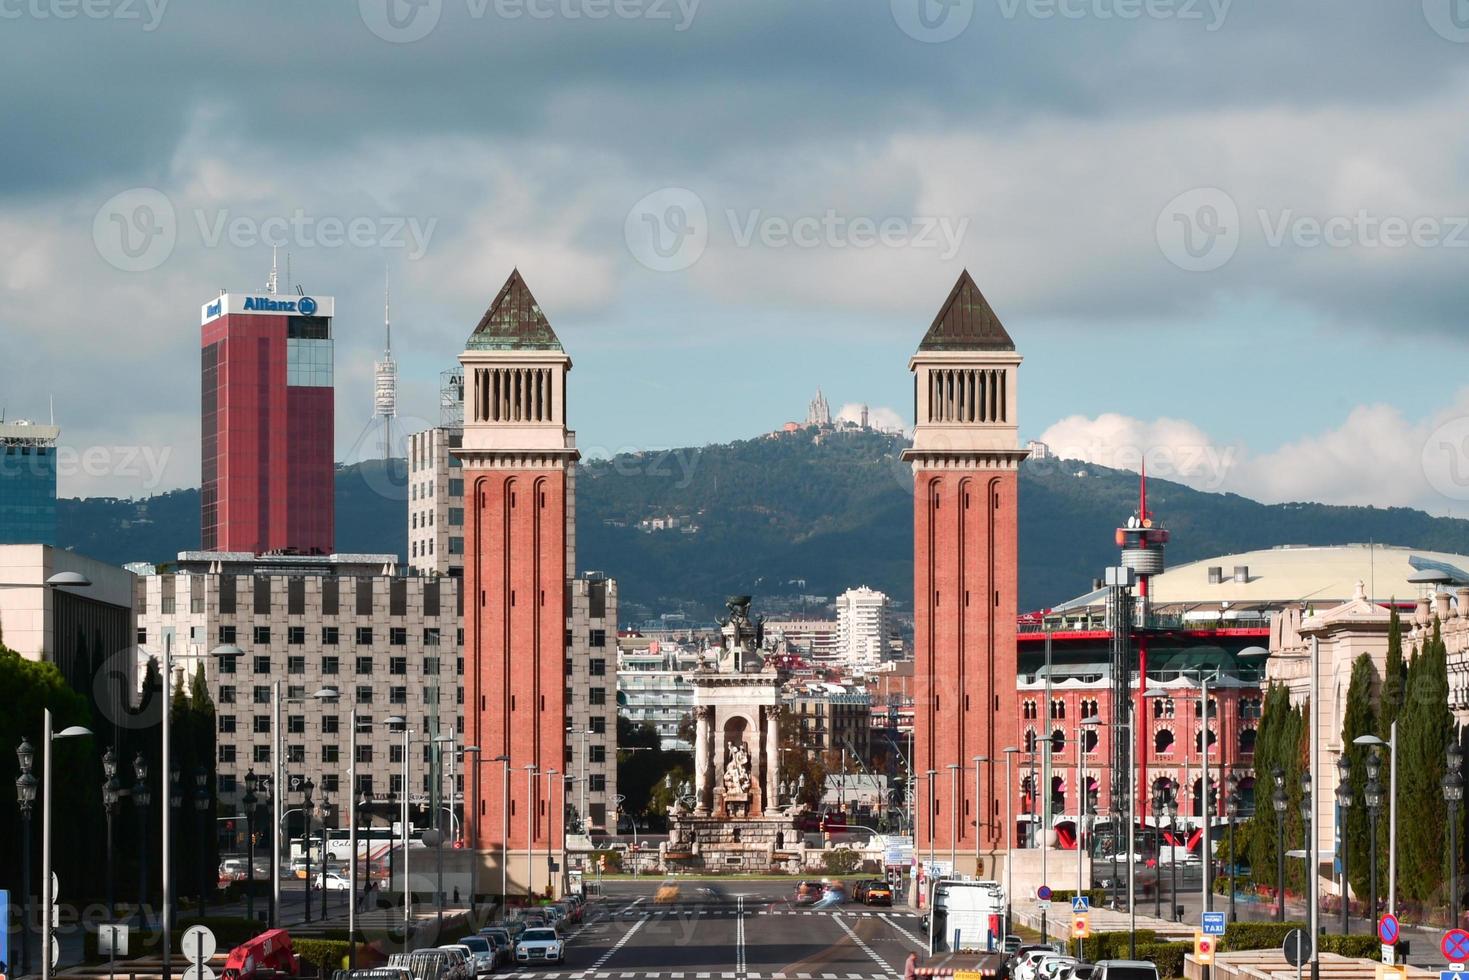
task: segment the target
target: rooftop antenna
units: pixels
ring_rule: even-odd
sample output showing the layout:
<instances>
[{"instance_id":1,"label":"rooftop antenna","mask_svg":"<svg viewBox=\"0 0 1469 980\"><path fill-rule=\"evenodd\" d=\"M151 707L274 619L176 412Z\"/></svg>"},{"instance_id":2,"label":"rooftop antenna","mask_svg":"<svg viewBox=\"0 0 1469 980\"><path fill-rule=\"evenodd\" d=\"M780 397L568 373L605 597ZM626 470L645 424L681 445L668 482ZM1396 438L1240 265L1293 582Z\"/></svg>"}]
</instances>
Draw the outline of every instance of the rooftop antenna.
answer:
<instances>
[{"instance_id":1,"label":"rooftop antenna","mask_svg":"<svg viewBox=\"0 0 1469 980\"><path fill-rule=\"evenodd\" d=\"M396 397L397 369L391 350L390 297L387 266L385 262L384 279L384 317L386 341L382 358L375 362L374 416L382 421L382 459L389 460L392 453L392 421L396 416Z\"/></svg>"},{"instance_id":2,"label":"rooftop antenna","mask_svg":"<svg viewBox=\"0 0 1469 980\"><path fill-rule=\"evenodd\" d=\"M266 290L268 294L273 295L277 294L278 283L277 260L277 246L272 246L272 267L266 283Z\"/></svg>"},{"instance_id":3,"label":"rooftop antenna","mask_svg":"<svg viewBox=\"0 0 1469 980\"><path fill-rule=\"evenodd\" d=\"M286 257L285 272L285 278L286 288L289 290L292 277L291 274L291 254L288 250Z\"/></svg>"},{"instance_id":4,"label":"rooftop antenna","mask_svg":"<svg viewBox=\"0 0 1469 980\"><path fill-rule=\"evenodd\" d=\"M55 426L54 401L54 393L49 397L50 411L50 425Z\"/></svg>"}]
</instances>

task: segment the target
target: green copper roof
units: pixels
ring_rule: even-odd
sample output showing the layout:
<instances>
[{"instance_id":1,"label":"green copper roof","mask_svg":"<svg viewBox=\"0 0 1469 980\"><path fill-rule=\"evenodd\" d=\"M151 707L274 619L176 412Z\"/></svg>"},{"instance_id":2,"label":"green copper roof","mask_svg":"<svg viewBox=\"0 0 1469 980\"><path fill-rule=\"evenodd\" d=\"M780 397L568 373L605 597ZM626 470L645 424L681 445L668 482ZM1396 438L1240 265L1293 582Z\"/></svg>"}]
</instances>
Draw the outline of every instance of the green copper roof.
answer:
<instances>
[{"instance_id":1,"label":"green copper roof","mask_svg":"<svg viewBox=\"0 0 1469 980\"><path fill-rule=\"evenodd\" d=\"M516 268L511 274L468 340L467 350L534 350L563 351L562 345Z\"/></svg>"},{"instance_id":2,"label":"green copper roof","mask_svg":"<svg viewBox=\"0 0 1469 980\"><path fill-rule=\"evenodd\" d=\"M1015 351L1015 344L966 269L962 273L919 346L920 351L956 351L965 350L988 351Z\"/></svg>"}]
</instances>

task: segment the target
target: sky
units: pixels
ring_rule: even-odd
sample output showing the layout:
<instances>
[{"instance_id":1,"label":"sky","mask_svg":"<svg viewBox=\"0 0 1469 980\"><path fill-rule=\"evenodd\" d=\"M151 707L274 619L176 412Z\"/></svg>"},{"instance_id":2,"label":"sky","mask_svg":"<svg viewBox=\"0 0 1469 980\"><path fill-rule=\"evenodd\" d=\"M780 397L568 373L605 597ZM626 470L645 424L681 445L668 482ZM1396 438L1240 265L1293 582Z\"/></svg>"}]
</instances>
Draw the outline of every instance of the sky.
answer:
<instances>
[{"instance_id":1,"label":"sky","mask_svg":"<svg viewBox=\"0 0 1469 980\"><path fill-rule=\"evenodd\" d=\"M403 432L437 421L437 381L511 270L517 265L573 358L570 413L585 455L752 438L799 418L819 385L834 408L870 404L880 420L910 421L909 357L961 270L968 268L1025 355L1019 390L1022 434L1065 454L1264 499L1403 505L1469 516L1469 276L1469 0L1252 3L1235 0L157 0L0 0L0 404L8 418L54 416L63 429L61 494L136 496L199 481L199 306L221 289L260 290L276 252L293 288L336 297L337 457L370 456L371 366L383 343L384 278L390 283Z\"/></svg>"}]
</instances>

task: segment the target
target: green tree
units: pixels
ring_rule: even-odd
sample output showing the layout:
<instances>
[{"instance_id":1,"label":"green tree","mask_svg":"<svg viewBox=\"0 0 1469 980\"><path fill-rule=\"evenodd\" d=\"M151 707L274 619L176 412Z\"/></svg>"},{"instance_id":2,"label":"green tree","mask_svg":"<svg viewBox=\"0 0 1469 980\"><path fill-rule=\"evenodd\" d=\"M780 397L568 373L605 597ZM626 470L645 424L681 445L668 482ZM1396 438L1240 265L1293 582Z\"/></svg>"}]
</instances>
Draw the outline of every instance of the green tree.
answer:
<instances>
[{"instance_id":1,"label":"green tree","mask_svg":"<svg viewBox=\"0 0 1469 980\"><path fill-rule=\"evenodd\" d=\"M1399 882L1403 895L1414 900L1432 900L1438 898L1447 872L1446 849L1446 813L1441 784L1445 768L1445 750L1454 737L1453 718L1448 706L1447 657L1439 622L1435 620L1432 634L1410 660L1399 728L1399 792L1403 811L1414 817L1399 822Z\"/></svg>"},{"instance_id":2,"label":"green tree","mask_svg":"<svg viewBox=\"0 0 1469 980\"><path fill-rule=\"evenodd\" d=\"M1305 837L1300 811L1300 777L1304 767L1307 721L1305 712L1291 704L1288 688L1273 683L1265 694L1255 753L1256 787L1256 809L1246 832L1253 879L1260 884L1273 887L1276 881L1278 817L1272 801L1277 787L1274 774L1277 766L1281 771L1286 802L1284 814L1284 836L1286 850L1300 847ZM1287 862L1287 888L1298 889L1305 880L1300 862ZM1237 842L1243 851L1246 845Z\"/></svg>"},{"instance_id":3,"label":"green tree","mask_svg":"<svg viewBox=\"0 0 1469 980\"><path fill-rule=\"evenodd\" d=\"M1370 655L1363 653L1354 662L1346 698L1342 735L1342 742L1350 769L1348 784L1352 802L1344 815L1343 845L1347 853L1352 887L1357 894L1365 895L1370 885L1371 846L1368 817L1365 807L1364 796L1367 780L1366 767L1370 749L1352 744L1356 737L1376 733L1377 721L1373 694L1379 682Z\"/></svg>"}]
</instances>

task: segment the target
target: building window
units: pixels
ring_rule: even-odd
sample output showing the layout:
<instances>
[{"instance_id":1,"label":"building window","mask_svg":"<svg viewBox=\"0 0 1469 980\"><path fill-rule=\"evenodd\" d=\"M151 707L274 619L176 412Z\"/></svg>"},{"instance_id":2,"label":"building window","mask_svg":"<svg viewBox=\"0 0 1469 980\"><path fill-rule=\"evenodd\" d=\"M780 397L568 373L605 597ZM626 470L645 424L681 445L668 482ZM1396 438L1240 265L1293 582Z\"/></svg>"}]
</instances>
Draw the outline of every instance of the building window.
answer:
<instances>
[{"instance_id":1,"label":"building window","mask_svg":"<svg viewBox=\"0 0 1469 980\"><path fill-rule=\"evenodd\" d=\"M335 715L324 715L321 719L321 731L325 734L336 734L339 730L339 718Z\"/></svg>"},{"instance_id":2,"label":"building window","mask_svg":"<svg viewBox=\"0 0 1469 980\"><path fill-rule=\"evenodd\" d=\"M588 662L589 664L589 676L598 677L606 676L606 660L602 658L590 658Z\"/></svg>"},{"instance_id":3,"label":"building window","mask_svg":"<svg viewBox=\"0 0 1469 980\"><path fill-rule=\"evenodd\" d=\"M218 693L218 702L222 704L232 704L236 702L236 690L234 686L224 685L219 688Z\"/></svg>"},{"instance_id":4,"label":"building window","mask_svg":"<svg viewBox=\"0 0 1469 980\"><path fill-rule=\"evenodd\" d=\"M365 645L370 646L373 642L373 631L371 627L356 627L356 643L359 645Z\"/></svg>"},{"instance_id":5,"label":"building window","mask_svg":"<svg viewBox=\"0 0 1469 980\"><path fill-rule=\"evenodd\" d=\"M238 658L234 656L222 656L219 661L219 672L222 674L235 674L237 671L237 662Z\"/></svg>"},{"instance_id":6,"label":"building window","mask_svg":"<svg viewBox=\"0 0 1469 980\"><path fill-rule=\"evenodd\" d=\"M291 764L304 764L306 760L305 746L297 744L287 745L287 757L286 761Z\"/></svg>"},{"instance_id":7,"label":"building window","mask_svg":"<svg viewBox=\"0 0 1469 980\"><path fill-rule=\"evenodd\" d=\"M219 644L235 644L237 635L235 626L220 626L218 630Z\"/></svg>"},{"instance_id":8,"label":"building window","mask_svg":"<svg viewBox=\"0 0 1469 980\"><path fill-rule=\"evenodd\" d=\"M393 675L406 675L407 671L407 657L395 656L390 658L390 673Z\"/></svg>"},{"instance_id":9,"label":"building window","mask_svg":"<svg viewBox=\"0 0 1469 980\"><path fill-rule=\"evenodd\" d=\"M606 748L602 745L593 745L588 747L588 760L590 764L603 764L606 760Z\"/></svg>"},{"instance_id":10,"label":"building window","mask_svg":"<svg viewBox=\"0 0 1469 980\"><path fill-rule=\"evenodd\" d=\"M288 644L297 645L305 644L305 626L288 626Z\"/></svg>"},{"instance_id":11,"label":"building window","mask_svg":"<svg viewBox=\"0 0 1469 980\"><path fill-rule=\"evenodd\" d=\"M253 761L256 763L264 763L268 764L270 761L271 749L269 745L255 745L253 748Z\"/></svg>"},{"instance_id":12,"label":"building window","mask_svg":"<svg viewBox=\"0 0 1469 980\"><path fill-rule=\"evenodd\" d=\"M440 661L438 657L426 657L423 662L423 674L430 676L437 676L440 672Z\"/></svg>"},{"instance_id":13,"label":"building window","mask_svg":"<svg viewBox=\"0 0 1469 980\"><path fill-rule=\"evenodd\" d=\"M403 746L400 744L394 744L390 746L390 751L389 762L395 764L401 764L403 761Z\"/></svg>"},{"instance_id":14,"label":"building window","mask_svg":"<svg viewBox=\"0 0 1469 980\"><path fill-rule=\"evenodd\" d=\"M288 656L287 661L287 668L288 674L304 674L306 661L304 656Z\"/></svg>"},{"instance_id":15,"label":"building window","mask_svg":"<svg viewBox=\"0 0 1469 980\"><path fill-rule=\"evenodd\" d=\"M390 687L390 704L406 704L407 700L406 687L400 686Z\"/></svg>"},{"instance_id":16,"label":"building window","mask_svg":"<svg viewBox=\"0 0 1469 980\"><path fill-rule=\"evenodd\" d=\"M598 716L590 719L589 729L592 733L599 734L606 734L606 721L605 717Z\"/></svg>"},{"instance_id":17,"label":"building window","mask_svg":"<svg viewBox=\"0 0 1469 980\"><path fill-rule=\"evenodd\" d=\"M1257 735L1256 729L1250 728L1240 730L1238 738L1239 740L1239 752L1242 754L1252 754L1255 750Z\"/></svg>"},{"instance_id":18,"label":"building window","mask_svg":"<svg viewBox=\"0 0 1469 980\"><path fill-rule=\"evenodd\" d=\"M339 782L337 775L333 774L323 774L320 778L318 785L323 794L338 792Z\"/></svg>"},{"instance_id":19,"label":"building window","mask_svg":"<svg viewBox=\"0 0 1469 980\"><path fill-rule=\"evenodd\" d=\"M339 673L340 666L338 657L332 656L327 656L322 658L322 673L325 675L335 675Z\"/></svg>"},{"instance_id":20,"label":"building window","mask_svg":"<svg viewBox=\"0 0 1469 980\"><path fill-rule=\"evenodd\" d=\"M253 642L257 645L268 645L271 641L271 631L269 626L255 626L253 629Z\"/></svg>"},{"instance_id":21,"label":"building window","mask_svg":"<svg viewBox=\"0 0 1469 980\"><path fill-rule=\"evenodd\" d=\"M1063 699L1052 699L1050 706L1050 715L1052 720L1063 720L1066 716L1065 703Z\"/></svg>"},{"instance_id":22,"label":"building window","mask_svg":"<svg viewBox=\"0 0 1469 980\"><path fill-rule=\"evenodd\" d=\"M323 645L339 645L339 628L334 626L327 626L322 628L322 639L321 641Z\"/></svg>"},{"instance_id":23,"label":"building window","mask_svg":"<svg viewBox=\"0 0 1469 980\"><path fill-rule=\"evenodd\" d=\"M463 526L464 522L464 508L449 507L448 510L448 523L452 526Z\"/></svg>"},{"instance_id":24,"label":"building window","mask_svg":"<svg viewBox=\"0 0 1469 980\"><path fill-rule=\"evenodd\" d=\"M253 673L258 674L271 674L271 657L263 655L258 655L253 658Z\"/></svg>"},{"instance_id":25,"label":"building window","mask_svg":"<svg viewBox=\"0 0 1469 980\"><path fill-rule=\"evenodd\" d=\"M304 734L306 729L305 722L305 717L302 715L291 715L287 717L287 732L290 734Z\"/></svg>"},{"instance_id":26,"label":"building window","mask_svg":"<svg viewBox=\"0 0 1469 980\"><path fill-rule=\"evenodd\" d=\"M1171 754L1175 740L1173 732L1168 729L1159 729L1155 734L1155 743L1154 750L1156 755Z\"/></svg>"},{"instance_id":27,"label":"building window","mask_svg":"<svg viewBox=\"0 0 1469 980\"><path fill-rule=\"evenodd\" d=\"M356 658L356 674L361 675L369 675L373 673L373 658L369 657L360 656Z\"/></svg>"},{"instance_id":28,"label":"building window","mask_svg":"<svg viewBox=\"0 0 1469 980\"><path fill-rule=\"evenodd\" d=\"M441 634L439 628L425 628L423 632L423 645L427 647L436 647L440 645L440 640Z\"/></svg>"},{"instance_id":29,"label":"building window","mask_svg":"<svg viewBox=\"0 0 1469 980\"><path fill-rule=\"evenodd\" d=\"M370 686L358 686L356 689L356 703L360 705L370 705L373 701L373 688Z\"/></svg>"},{"instance_id":30,"label":"building window","mask_svg":"<svg viewBox=\"0 0 1469 980\"><path fill-rule=\"evenodd\" d=\"M593 648L604 648L606 645L606 629L592 629L589 633L589 645Z\"/></svg>"},{"instance_id":31,"label":"building window","mask_svg":"<svg viewBox=\"0 0 1469 980\"><path fill-rule=\"evenodd\" d=\"M252 701L256 704L269 704L271 701L271 689L267 686L261 685L257 685L252 688Z\"/></svg>"},{"instance_id":32,"label":"building window","mask_svg":"<svg viewBox=\"0 0 1469 980\"><path fill-rule=\"evenodd\" d=\"M147 628L137 628L136 637L136 644L139 646L145 646L147 643Z\"/></svg>"},{"instance_id":33,"label":"building window","mask_svg":"<svg viewBox=\"0 0 1469 980\"><path fill-rule=\"evenodd\" d=\"M217 718L219 732L226 734L234 733L236 730L236 723L235 716L231 715L219 715Z\"/></svg>"},{"instance_id":34,"label":"building window","mask_svg":"<svg viewBox=\"0 0 1469 980\"><path fill-rule=\"evenodd\" d=\"M337 763L339 760L339 747L335 744L323 744L321 751L321 762L329 764Z\"/></svg>"},{"instance_id":35,"label":"building window","mask_svg":"<svg viewBox=\"0 0 1469 980\"><path fill-rule=\"evenodd\" d=\"M270 720L270 716L266 715L255 715L253 718L253 731L257 734L267 734L271 732Z\"/></svg>"},{"instance_id":36,"label":"building window","mask_svg":"<svg viewBox=\"0 0 1469 980\"><path fill-rule=\"evenodd\" d=\"M401 646L406 645L407 641L407 630L403 627L392 627L390 630L390 645Z\"/></svg>"},{"instance_id":37,"label":"building window","mask_svg":"<svg viewBox=\"0 0 1469 980\"><path fill-rule=\"evenodd\" d=\"M361 763L371 763L373 760L373 746L369 744L359 744L356 748L356 762Z\"/></svg>"},{"instance_id":38,"label":"building window","mask_svg":"<svg viewBox=\"0 0 1469 980\"><path fill-rule=\"evenodd\" d=\"M1037 702L1033 700L1026 700L1023 704L1023 718L1027 720L1032 720L1037 718L1038 712Z\"/></svg>"},{"instance_id":39,"label":"building window","mask_svg":"<svg viewBox=\"0 0 1469 980\"><path fill-rule=\"evenodd\" d=\"M218 746L218 762L226 764L233 764L236 760L236 746L232 744L222 744Z\"/></svg>"},{"instance_id":40,"label":"building window","mask_svg":"<svg viewBox=\"0 0 1469 980\"><path fill-rule=\"evenodd\" d=\"M236 777L232 774L220 774L217 779L217 792L221 795L233 795L236 791Z\"/></svg>"},{"instance_id":41,"label":"building window","mask_svg":"<svg viewBox=\"0 0 1469 980\"><path fill-rule=\"evenodd\" d=\"M606 690L602 687L594 687L589 689L589 704L593 706L605 706L606 702Z\"/></svg>"},{"instance_id":42,"label":"building window","mask_svg":"<svg viewBox=\"0 0 1469 980\"><path fill-rule=\"evenodd\" d=\"M423 700L425 705L435 705L439 703L439 689L435 687L424 688L423 695Z\"/></svg>"},{"instance_id":43,"label":"building window","mask_svg":"<svg viewBox=\"0 0 1469 980\"><path fill-rule=\"evenodd\" d=\"M589 783L589 789L593 792L605 792L606 788L606 778L605 774L595 773L589 775L588 779Z\"/></svg>"}]
</instances>

